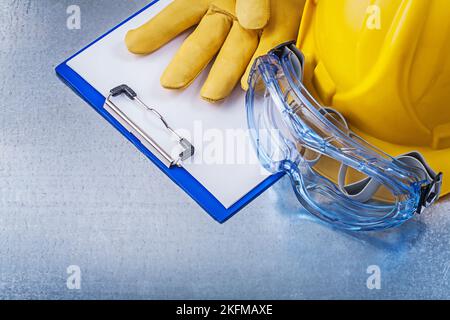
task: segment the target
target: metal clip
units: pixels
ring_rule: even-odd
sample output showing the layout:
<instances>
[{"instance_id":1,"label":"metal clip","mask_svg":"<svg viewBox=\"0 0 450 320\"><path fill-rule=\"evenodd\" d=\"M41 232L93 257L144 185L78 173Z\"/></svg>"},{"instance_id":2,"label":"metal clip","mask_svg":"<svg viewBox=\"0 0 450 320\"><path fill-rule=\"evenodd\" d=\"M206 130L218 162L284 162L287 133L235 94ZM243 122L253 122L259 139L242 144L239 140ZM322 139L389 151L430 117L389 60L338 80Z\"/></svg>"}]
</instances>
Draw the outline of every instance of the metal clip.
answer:
<instances>
[{"instance_id":1,"label":"metal clip","mask_svg":"<svg viewBox=\"0 0 450 320\"><path fill-rule=\"evenodd\" d=\"M417 213L420 214L422 213L424 209L429 207L440 198L439 197L441 191L443 174L441 173L440 173L434 177L431 183L423 187L422 186L420 202L419 203Z\"/></svg>"},{"instance_id":2,"label":"metal clip","mask_svg":"<svg viewBox=\"0 0 450 320\"><path fill-rule=\"evenodd\" d=\"M113 115L115 119L121 123L128 130L139 139L141 143L145 146L152 152L169 168L176 166L180 167L182 161L186 160L193 156L195 152L194 146L186 139L177 134L168 124L164 117L156 110L150 107L143 102L131 88L126 85L120 85L120 86L113 88L110 93L105 102L105 109ZM171 155L167 152L152 138L146 133L136 124L112 102L111 98L122 95L122 94L126 95L130 100L136 101L140 105L145 108L145 110L154 114L159 119L170 134L177 138L178 142L184 151L180 153L178 159L173 159Z\"/></svg>"}]
</instances>

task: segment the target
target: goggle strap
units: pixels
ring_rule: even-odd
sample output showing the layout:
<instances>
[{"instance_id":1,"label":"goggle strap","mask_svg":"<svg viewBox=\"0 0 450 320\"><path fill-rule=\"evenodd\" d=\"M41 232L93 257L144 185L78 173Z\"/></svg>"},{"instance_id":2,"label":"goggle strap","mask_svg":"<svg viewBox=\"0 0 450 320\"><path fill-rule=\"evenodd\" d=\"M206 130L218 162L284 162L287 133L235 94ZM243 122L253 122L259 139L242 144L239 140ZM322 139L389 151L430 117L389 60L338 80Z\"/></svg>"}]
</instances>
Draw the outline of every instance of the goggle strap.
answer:
<instances>
[{"instance_id":1,"label":"goggle strap","mask_svg":"<svg viewBox=\"0 0 450 320\"><path fill-rule=\"evenodd\" d=\"M348 185L345 184L345 180L347 173L348 169L347 165L342 164L339 171L338 178L338 185L340 190L349 198L355 201L365 203L372 199L374 194L378 191L382 184L370 177Z\"/></svg>"}]
</instances>

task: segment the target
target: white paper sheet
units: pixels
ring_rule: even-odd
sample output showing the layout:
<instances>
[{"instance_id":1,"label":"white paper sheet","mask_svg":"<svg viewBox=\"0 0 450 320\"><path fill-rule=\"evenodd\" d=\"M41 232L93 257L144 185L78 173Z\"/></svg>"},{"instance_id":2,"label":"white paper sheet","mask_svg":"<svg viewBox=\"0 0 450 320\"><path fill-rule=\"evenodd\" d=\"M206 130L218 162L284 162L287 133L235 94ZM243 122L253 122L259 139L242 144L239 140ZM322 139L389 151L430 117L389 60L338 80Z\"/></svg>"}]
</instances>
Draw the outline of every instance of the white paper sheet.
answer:
<instances>
[{"instance_id":1,"label":"white paper sheet","mask_svg":"<svg viewBox=\"0 0 450 320\"><path fill-rule=\"evenodd\" d=\"M231 206L267 178L268 174L259 165L247 135L247 130L244 94L240 88L236 89L231 97L222 103L213 105L202 100L199 95L200 89L207 75L208 69L187 89L180 91L164 90L159 83L160 76L188 33L182 35L153 54L146 56L137 56L129 53L124 43L124 38L127 31L140 25L164 8L172 0L161 0L68 62L69 66L106 97L112 88L121 84L127 84L136 91L142 100L162 113L172 127L191 140L196 148L196 156L190 161L183 164L184 168L195 178L227 208ZM116 104L132 119L151 136L163 146L173 150L174 143L156 120L125 98L119 98Z\"/></svg>"}]
</instances>

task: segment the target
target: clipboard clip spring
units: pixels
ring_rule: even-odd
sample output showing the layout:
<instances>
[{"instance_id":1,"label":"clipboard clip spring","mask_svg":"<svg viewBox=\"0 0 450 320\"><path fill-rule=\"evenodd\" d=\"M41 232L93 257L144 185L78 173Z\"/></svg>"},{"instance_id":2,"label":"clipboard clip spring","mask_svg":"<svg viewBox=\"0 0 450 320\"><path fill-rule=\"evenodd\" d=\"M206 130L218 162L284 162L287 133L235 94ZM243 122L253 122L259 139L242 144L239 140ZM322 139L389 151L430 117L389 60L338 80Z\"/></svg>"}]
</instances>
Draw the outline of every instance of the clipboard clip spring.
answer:
<instances>
[{"instance_id":1,"label":"clipboard clip spring","mask_svg":"<svg viewBox=\"0 0 450 320\"><path fill-rule=\"evenodd\" d=\"M105 107L108 111L112 111L113 116L125 127L132 133L148 148L153 152L157 153L158 158L169 168L176 166L181 167L181 162L191 158L195 152L194 146L186 139L180 136L176 131L171 128L165 118L155 109L144 103L138 96L135 91L128 86L124 84L110 90L110 94L106 100ZM116 96L124 95L141 106L147 111L153 114L159 119L170 134L176 138L183 150L179 155L178 159L173 159L171 155L167 152L152 138L147 134L135 123L112 102L111 98Z\"/></svg>"}]
</instances>

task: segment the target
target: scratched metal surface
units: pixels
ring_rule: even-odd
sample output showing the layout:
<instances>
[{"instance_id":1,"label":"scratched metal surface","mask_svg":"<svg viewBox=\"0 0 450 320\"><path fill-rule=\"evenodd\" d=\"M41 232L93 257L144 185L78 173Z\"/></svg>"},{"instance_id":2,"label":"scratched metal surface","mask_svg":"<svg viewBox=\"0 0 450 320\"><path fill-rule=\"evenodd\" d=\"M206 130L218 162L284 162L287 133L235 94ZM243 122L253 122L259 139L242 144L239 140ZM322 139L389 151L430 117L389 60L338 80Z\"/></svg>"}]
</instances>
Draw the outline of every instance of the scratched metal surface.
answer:
<instances>
[{"instance_id":1,"label":"scratched metal surface","mask_svg":"<svg viewBox=\"0 0 450 320\"><path fill-rule=\"evenodd\" d=\"M141 299L262 298L266 299L403 298L450 298L450 201L445 200L423 215L399 229L387 232L354 235L337 231L313 221L300 212L286 179L267 192L225 225L217 224L80 99L57 79L53 70L56 65L77 50L143 6L147 1L108 1L4 0L0 4L0 299L53 299L136 298ZM82 12L82 30L67 30L66 25L66 7L72 4L80 5ZM69 290L66 285L66 267L77 264L82 270L81 290ZM366 268L377 264L381 270L381 290L368 290Z\"/></svg>"}]
</instances>

